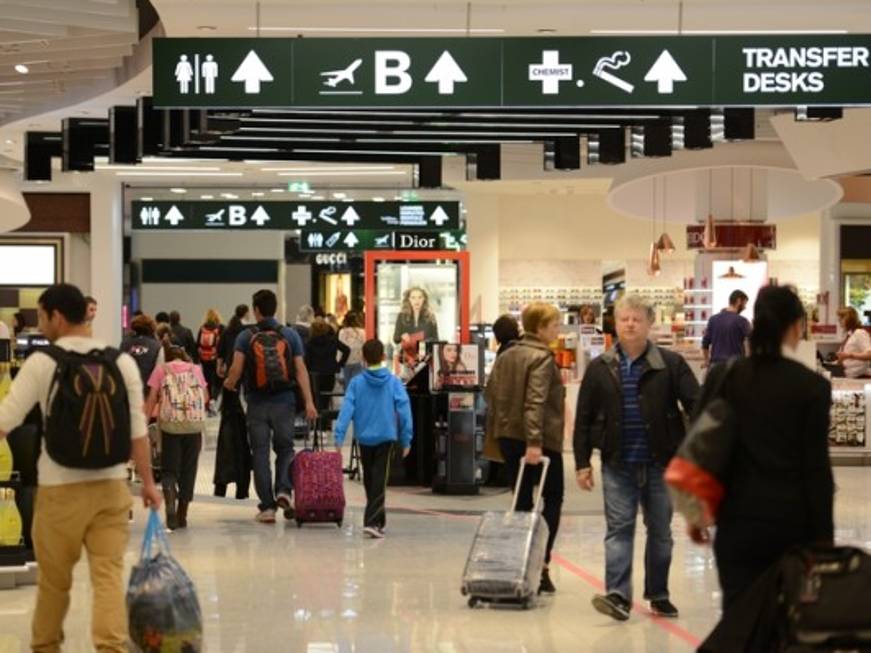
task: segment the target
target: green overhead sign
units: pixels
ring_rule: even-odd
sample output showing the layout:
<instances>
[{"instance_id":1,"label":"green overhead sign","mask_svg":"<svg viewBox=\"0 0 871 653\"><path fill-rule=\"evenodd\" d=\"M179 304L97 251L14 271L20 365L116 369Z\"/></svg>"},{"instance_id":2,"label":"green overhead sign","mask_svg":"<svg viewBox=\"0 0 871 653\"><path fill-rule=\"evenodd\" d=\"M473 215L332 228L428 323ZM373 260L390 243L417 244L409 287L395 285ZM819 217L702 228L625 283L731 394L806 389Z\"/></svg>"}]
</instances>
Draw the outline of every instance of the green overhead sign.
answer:
<instances>
[{"instance_id":1,"label":"green overhead sign","mask_svg":"<svg viewBox=\"0 0 871 653\"><path fill-rule=\"evenodd\" d=\"M300 252L349 252L373 250L396 251L449 250L464 250L467 242L466 233L458 231L448 231L444 232L432 231L372 230L361 230L347 231L323 229L319 230L302 230L300 238Z\"/></svg>"},{"instance_id":2,"label":"green overhead sign","mask_svg":"<svg viewBox=\"0 0 871 653\"><path fill-rule=\"evenodd\" d=\"M390 202L360 201L351 202L301 201L266 201L262 202L244 201L137 201L131 202L132 229L144 231L187 230L223 231L228 230L278 230L319 229L335 231L398 229L410 231L431 230L454 230L460 227L460 207L458 201Z\"/></svg>"},{"instance_id":3,"label":"green overhead sign","mask_svg":"<svg viewBox=\"0 0 871 653\"><path fill-rule=\"evenodd\" d=\"M279 38L164 38L155 40L153 68L154 103L160 107L245 108L464 107L622 107L871 105L871 35L849 35L636 37L315 39Z\"/></svg>"}]
</instances>

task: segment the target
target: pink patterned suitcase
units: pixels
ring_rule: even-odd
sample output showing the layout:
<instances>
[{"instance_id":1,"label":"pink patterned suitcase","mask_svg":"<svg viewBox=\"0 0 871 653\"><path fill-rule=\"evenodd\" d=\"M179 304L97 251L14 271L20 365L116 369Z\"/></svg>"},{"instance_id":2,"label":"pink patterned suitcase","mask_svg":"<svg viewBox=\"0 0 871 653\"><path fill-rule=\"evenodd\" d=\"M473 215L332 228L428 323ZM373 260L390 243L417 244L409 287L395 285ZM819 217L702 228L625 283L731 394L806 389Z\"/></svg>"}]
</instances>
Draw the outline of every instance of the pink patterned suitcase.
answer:
<instances>
[{"instance_id":1,"label":"pink patterned suitcase","mask_svg":"<svg viewBox=\"0 0 871 653\"><path fill-rule=\"evenodd\" d=\"M295 520L300 528L304 523L331 522L341 527L346 503L344 494L342 457L340 452L303 450L295 456L291 469L294 491L294 506Z\"/></svg>"}]
</instances>

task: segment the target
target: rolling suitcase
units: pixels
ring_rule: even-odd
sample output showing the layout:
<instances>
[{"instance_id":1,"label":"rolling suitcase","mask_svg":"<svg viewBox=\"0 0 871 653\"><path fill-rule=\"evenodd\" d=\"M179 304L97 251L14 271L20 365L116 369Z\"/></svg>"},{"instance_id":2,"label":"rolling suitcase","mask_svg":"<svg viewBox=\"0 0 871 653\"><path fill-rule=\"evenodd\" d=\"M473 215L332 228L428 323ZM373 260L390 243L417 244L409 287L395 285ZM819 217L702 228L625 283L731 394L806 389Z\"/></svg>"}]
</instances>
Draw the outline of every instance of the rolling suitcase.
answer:
<instances>
[{"instance_id":1,"label":"rolling suitcase","mask_svg":"<svg viewBox=\"0 0 871 653\"><path fill-rule=\"evenodd\" d=\"M541 515L542 494L550 460L546 457L541 460L544 466L538 488L534 507L531 512L519 512L515 510L521 482L526 466L525 459L521 463L510 512L489 512L484 514L479 524L464 571L461 589L462 594L469 597L469 607L475 607L480 602L517 604L526 609L532 608L541 578L549 532L548 526Z\"/></svg>"},{"instance_id":2,"label":"rolling suitcase","mask_svg":"<svg viewBox=\"0 0 871 653\"><path fill-rule=\"evenodd\" d=\"M315 430L312 449L306 449L297 454L292 462L291 473L294 489L294 517L299 528L305 523L334 523L341 527L343 520L345 504L342 456L339 452L322 450L321 432Z\"/></svg>"}]
</instances>

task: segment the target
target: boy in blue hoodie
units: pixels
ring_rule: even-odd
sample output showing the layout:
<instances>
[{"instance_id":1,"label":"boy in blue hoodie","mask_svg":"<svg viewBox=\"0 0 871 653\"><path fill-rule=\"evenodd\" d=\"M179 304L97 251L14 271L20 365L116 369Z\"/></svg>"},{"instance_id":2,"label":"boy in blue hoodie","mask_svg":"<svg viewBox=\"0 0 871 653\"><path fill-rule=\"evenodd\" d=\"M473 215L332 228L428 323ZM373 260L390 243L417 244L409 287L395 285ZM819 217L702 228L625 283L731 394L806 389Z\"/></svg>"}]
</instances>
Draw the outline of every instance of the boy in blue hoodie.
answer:
<instances>
[{"instance_id":1,"label":"boy in blue hoodie","mask_svg":"<svg viewBox=\"0 0 871 653\"><path fill-rule=\"evenodd\" d=\"M403 459L409 454L413 433L410 401L403 383L384 366L384 345L375 339L365 342L362 352L368 369L353 379L346 392L335 430L336 449L340 451L349 425L353 419L355 435L359 444L367 502L364 518L364 533L370 538L384 538L386 521L385 500L390 461L397 440L401 446Z\"/></svg>"}]
</instances>

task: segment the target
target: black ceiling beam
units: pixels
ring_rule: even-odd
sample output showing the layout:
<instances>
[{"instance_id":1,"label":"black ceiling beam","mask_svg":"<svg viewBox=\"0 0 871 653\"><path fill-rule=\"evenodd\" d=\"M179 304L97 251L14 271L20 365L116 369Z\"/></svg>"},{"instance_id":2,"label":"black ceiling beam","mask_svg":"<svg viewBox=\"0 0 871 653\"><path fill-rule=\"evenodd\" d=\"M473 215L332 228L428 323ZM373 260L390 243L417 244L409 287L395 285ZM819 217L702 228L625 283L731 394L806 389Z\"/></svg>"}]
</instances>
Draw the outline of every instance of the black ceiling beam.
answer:
<instances>
[{"instance_id":1,"label":"black ceiling beam","mask_svg":"<svg viewBox=\"0 0 871 653\"><path fill-rule=\"evenodd\" d=\"M109 162L115 164L133 164L141 161L137 155L137 108L133 106L114 106L109 109L109 134L110 138L109 149Z\"/></svg>"},{"instance_id":2,"label":"black ceiling beam","mask_svg":"<svg viewBox=\"0 0 871 653\"><path fill-rule=\"evenodd\" d=\"M24 179L28 181L50 181L52 177L52 170L51 161L52 157L62 157L62 132L38 132L28 131L25 136L24 159Z\"/></svg>"},{"instance_id":3,"label":"black ceiling beam","mask_svg":"<svg viewBox=\"0 0 871 653\"><path fill-rule=\"evenodd\" d=\"M109 119L75 118L64 118L62 122L62 171L94 171L94 155L99 152L108 152L109 140Z\"/></svg>"}]
</instances>

